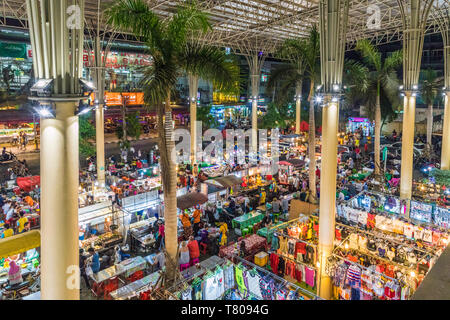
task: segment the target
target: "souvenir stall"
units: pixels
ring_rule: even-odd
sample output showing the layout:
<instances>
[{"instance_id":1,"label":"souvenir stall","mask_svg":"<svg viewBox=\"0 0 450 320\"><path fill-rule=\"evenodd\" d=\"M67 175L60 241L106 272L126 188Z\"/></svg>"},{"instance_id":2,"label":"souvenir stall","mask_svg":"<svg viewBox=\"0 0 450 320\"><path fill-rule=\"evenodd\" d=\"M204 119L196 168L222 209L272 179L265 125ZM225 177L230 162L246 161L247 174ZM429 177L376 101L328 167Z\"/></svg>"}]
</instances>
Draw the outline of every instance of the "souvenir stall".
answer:
<instances>
[{"instance_id":1,"label":"souvenir stall","mask_svg":"<svg viewBox=\"0 0 450 320\"><path fill-rule=\"evenodd\" d=\"M102 294L105 299L110 299L110 293L113 292L119 288L119 282L125 283L131 280L132 282L143 278L143 272L147 265L147 261L142 257L138 256L120 262L89 276L93 283L91 290L94 295L98 296Z\"/></svg>"},{"instance_id":2,"label":"souvenir stall","mask_svg":"<svg viewBox=\"0 0 450 320\"><path fill-rule=\"evenodd\" d=\"M279 162L278 180L280 184L287 185L291 185L294 174L298 176L301 174L302 169L306 168L305 167L306 162L302 160L296 159L287 159L289 160Z\"/></svg>"},{"instance_id":3,"label":"souvenir stall","mask_svg":"<svg viewBox=\"0 0 450 320\"><path fill-rule=\"evenodd\" d=\"M255 234L249 236L237 241L236 243L231 243L226 247L222 247L219 252L219 257L228 258L232 257L232 256L236 255L240 247L242 241L244 242L248 255L244 258L249 261L253 261L255 254L262 251L267 251L267 241L266 239Z\"/></svg>"},{"instance_id":4,"label":"souvenir stall","mask_svg":"<svg viewBox=\"0 0 450 320\"><path fill-rule=\"evenodd\" d=\"M142 293L146 292L148 293L160 287L159 286L158 283L161 276L160 272L157 271L140 279L130 283L111 292L109 295L113 300L127 300L136 299L141 297Z\"/></svg>"},{"instance_id":5,"label":"souvenir stall","mask_svg":"<svg viewBox=\"0 0 450 320\"><path fill-rule=\"evenodd\" d=\"M335 249L331 258L327 263L327 273L332 277L335 288L334 293L336 299L355 300L406 300L411 296L448 244L449 238L448 230L425 223L420 224L417 218L425 219L431 215L431 208L412 203L416 219L408 219L404 216L381 210L383 206L378 205L371 207L371 201L367 201L363 204L360 197L360 205L350 206L338 206L338 214L335 235Z\"/></svg>"},{"instance_id":6,"label":"souvenir stall","mask_svg":"<svg viewBox=\"0 0 450 320\"><path fill-rule=\"evenodd\" d=\"M239 192L242 184L242 179L241 179L234 175L227 175L229 176L215 178L215 179L206 180L204 184L216 186L215 187L221 190L219 190L212 194L208 193L208 197L211 201L215 201L218 199L217 195L227 198L228 196ZM222 191L226 189L226 192ZM215 200L212 199L215 198Z\"/></svg>"},{"instance_id":7,"label":"souvenir stall","mask_svg":"<svg viewBox=\"0 0 450 320\"><path fill-rule=\"evenodd\" d=\"M78 213L79 215L78 219L80 232L80 241L91 236L96 236L111 231L111 225L119 233L124 234L126 225L127 225L130 219L130 214L122 210L110 201L99 203L85 207L79 209Z\"/></svg>"},{"instance_id":8,"label":"souvenir stall","mask_svg":"<svg viewBox=\"0 0 450 320\"><path fill-rule=\"evenodd\" d=\"M40 245L40 232L36 230L16 235L2 240L2 244L0 247L0 300L5 299L19 299L39 290L39 286L38 275L40 263L40 255L37 249ZM18 290L18 296L13 291L9 291L7 285L9 271L13 260L17 266L20 266L22 278L25 284L22 289Z\"/></svg>"},{"instance_id":9,"label":"souvenir stall","mask_svg":"<svg viewBox=\"0 0 450 320\"><path fill-rule=\"evenodd\" d=\"M281 278L256 265L236 256L234 256L229 259L221 259L217 257L210 257L215 260L210 262L206 260L208 267L201 263L197 266L194 266L192 272L185 274L186 278L175 286L169 289L175 296L181 300L298 300L321 299L307 292L300 287Z\"/></svg>"},{"instance_id":10,"label":"souvenir stall","mask_svg":"<svg viewBox=\"0 0 450 320\"><path fill-rule=\"evenodd\" d=\"M128 230L130 238L130 248L132 252L147 252L153 247L156 242L153 232L155 224L158 220L156 217L151 217L151 218L130 224ZM164 223L164 219L160 219L161 222Z\"/></svg>"},{"instance_id":11,"label":"souvenir stall","mask_svg":"<svg viewBox=\"0 0 450 320\"><path fill-rule=\"evenodd\" d=\"M89 184L83 183L85 184L80 184L78 195L78 200L79 208L86 207L95 204L107 201L114 198L114 192L104 187L99 186L97 182L93 182Z\"/></svg>"},{"instance_id":12,"label":"souvenir stall","mask_svg":"<svg viewBox=\"0 0 450 320\"><path fill-rule=\"evenodd\" d=\"M436 184L428 180L423 181L425 182L413 182L413 189L412 194L413 198L419 201L424 202L437 202L439 198L445 195L447 190L446 186ZM447 192L448 195L450 192Z\"/></svg>"},{"instance_id":13,"label":"souvenir stall","mask_svg":"<svg viewBox=\"0 0 450 320\"><path fill-rule=\"evenodd\" d=\"M234 230L236 234L244 236L248 235L253 233L255 224L259 223L263 220L264 216L263 212L259 211L261 210L256 210L240 216L233 219L232 222L232 227Z\"/></svg>"},{"instance_id":14,"label":"souvenir stall","mask_svg":"<svg viewBox=\"0 0 450 320\"><path fill-rule=\"evenodd\" d=\"M298 218L290 221L273 227L273 232L269 254L269 264L268 268L274 273L292 282L296 283L310 292L317 293L317 262L318 226L317 219L312 216L309 217L302 215Z\"/></svg>"},{"instance_id":15,"label":"souvenir stall","mask_svg":"<svg viewBox=\"0 0 450 320\"><path fill-rule=\"evenodd\" d=\"M365 137L374 135L374 124L371 120L366 118L350 117L348 120L346 128L347 133L353 133L357 131L355 130L362 129L362 133Z\"/></svg>"}]
</instances>

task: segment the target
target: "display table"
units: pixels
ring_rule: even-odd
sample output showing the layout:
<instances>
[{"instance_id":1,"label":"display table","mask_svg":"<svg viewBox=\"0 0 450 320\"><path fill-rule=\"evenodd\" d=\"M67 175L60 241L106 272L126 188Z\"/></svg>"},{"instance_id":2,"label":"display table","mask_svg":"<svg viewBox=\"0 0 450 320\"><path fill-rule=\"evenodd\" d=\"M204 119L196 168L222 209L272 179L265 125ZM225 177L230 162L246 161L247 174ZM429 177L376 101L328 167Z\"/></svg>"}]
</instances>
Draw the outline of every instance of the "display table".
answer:
<instances>
[{"instance_id":1,"label":"display table","mask_svg":"<svg viewBox=\"0 0 450 320\"><path fill-rule=\"evenodd\" d=\"M232 227L234 228L241 229L241 230L248 227L249 226L262 221L264 217L264 213L257 211L252 211L252 212L245 214L233 219L232 222Z\"/></svg>"},{"instance_id":2,"label":"display table","mask_svg":"<svg viewBox=\"0 0 450 320\"><path fill-rule=\"evenodd\" d=\"M140 291L144 291L149 289L149 287L156 285L157 282L160 276L160 272L155 272L143 278L131 283L112 292L110 294L111 297L116 300L123 300L131 298L138 295Z\"/></svg>"},{"instance_id":3,"label":"display table","mask_svg":"<svg viewBox=\"0 0 450 320\"><path fill-rule=\"evenodd\" d=\"M274 225L268 230L268 228L266 227L262 228L257 231L257 235L258 235L267 239L267 242L270 243L274 232L275 231L274 227L275 227L278 225L282 224L282 222L279 222Z\"/></svg>"},{"instance_id":4,"label":"display table","mask_svg":"<svg viewBox=\"0 0 450 320\"><path fill-rule=\"evenodd\" d=\"M254 255L260 251L265 251L267 247L267 241L265 238L254 234L242 240L242 241L246 242L245 243L246 248L250 256ZM235 253L235 244L229 246L221 248L219 252L219 257L225 258L231 258ZM237 247L239 250L240 246L240 242L237 242Z\"/></svg>"},{"instance_id":5,"label":"display table","mask_svg":"<svg viewBox=\"0 0 450 320\"><path fill-rule=\"evenodd\" d=\"M145 259L139 256L137 257L125 260L115 265L100 271L92 275L91 274L91 278L95 283L99 284L118 276L123 275L126 277L128 277L133 273L137 271L145 269L147 263Z\"/></svg>"}]
</instances>

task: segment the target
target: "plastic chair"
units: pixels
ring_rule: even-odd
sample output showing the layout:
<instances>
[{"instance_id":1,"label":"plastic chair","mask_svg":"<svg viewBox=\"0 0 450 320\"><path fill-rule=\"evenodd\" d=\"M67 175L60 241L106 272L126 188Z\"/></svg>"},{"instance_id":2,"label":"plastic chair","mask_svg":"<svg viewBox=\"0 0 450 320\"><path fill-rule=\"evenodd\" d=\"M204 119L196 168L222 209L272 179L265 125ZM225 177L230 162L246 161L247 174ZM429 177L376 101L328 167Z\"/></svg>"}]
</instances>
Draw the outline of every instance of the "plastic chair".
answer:
<instances>
[{"instance_id":1,"label":"plastic chair","mask_svg":"<svg viewBox=\"0 0 450 320\"><path fill-rule=\"evenodd\" d=\"M119 280L118 277L114 277L113 279L112 277L104 287L104 299L107 300L111 300L112 298L110 295L110 293L118 289L119 284Z\"/></svg>"},{"instance_id":2,"label":"plastic chair","mask_svg":"<svg viewBox=\"0 0 450 320\"><path fill-rule=\"evenodd\" d=\"M200 242L200 247L201 247L200 249L202 254L205 255L207 254L207 250L208 246L206 243L202 242Z\"/></svg>"},{"instance_id":3,"label":"plastic chair","mask_svg":"<svg viewBox=\"0 0 450 320\"><path fill-rule=\"evenodd\" d=\"M92 289L96 296L100 296L103 292L103 283L98 283L94 282L92 286Z\"/></svg>"},{"instance_id":4,"label":"plastic chair","mask_svg":"<svg viewBox=\"0 0 450 320\"><path fill-rule=\"evenodd\" d=\"M253 234L253 225L249 225L251 226L248 226L248 234Z\"/></svg>"},{"instance_id":5,"label":"plastic chair","mask_svg":"<svg viewBox=\"0 0 450 320\"><path fill-rule=\"evenodd\" d=\"M242 236L245 237L249 234L249 229L248 228L244 228L242 232Z\"/></svg>"}]
</instances>

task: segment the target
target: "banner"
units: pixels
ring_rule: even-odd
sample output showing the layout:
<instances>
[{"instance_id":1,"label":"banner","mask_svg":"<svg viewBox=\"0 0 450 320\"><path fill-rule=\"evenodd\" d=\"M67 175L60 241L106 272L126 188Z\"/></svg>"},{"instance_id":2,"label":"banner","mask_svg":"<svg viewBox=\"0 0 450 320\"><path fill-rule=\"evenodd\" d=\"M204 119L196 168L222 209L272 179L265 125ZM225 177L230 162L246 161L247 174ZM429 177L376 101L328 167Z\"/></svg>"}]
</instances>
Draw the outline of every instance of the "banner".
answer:
<instances>
[{"instance_id":1,"label":"banner","mask_svg":"<svg viewBox=\"0 0 450 320\"><path fill-rule=\"evenodd\" d=\"M22 43L14 43L0 42L0 57L15 58L23 59L27 59L27 48L26 44Z\"/></svg>"}]
</instances>

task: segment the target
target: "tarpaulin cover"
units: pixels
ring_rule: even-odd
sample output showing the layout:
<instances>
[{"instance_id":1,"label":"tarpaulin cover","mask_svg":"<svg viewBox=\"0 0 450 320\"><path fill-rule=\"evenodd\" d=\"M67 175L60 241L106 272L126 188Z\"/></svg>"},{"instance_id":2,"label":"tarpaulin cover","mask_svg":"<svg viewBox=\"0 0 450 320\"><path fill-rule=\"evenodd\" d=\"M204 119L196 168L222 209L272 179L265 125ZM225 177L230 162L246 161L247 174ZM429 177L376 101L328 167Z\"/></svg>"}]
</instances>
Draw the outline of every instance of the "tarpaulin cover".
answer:
<instances>
[{"instance_id":1,"label":"tarpaulin cover","mask_svg":"<svg viewBox=\"0 0 450 320\"><path fill-rule=\"evenodd\" d=\"M36 186L40 186L40 176L32 176L28 177L21 177L17 178L16 182L20 189L21 189L26 192L29 192L35 189Z\"/></svg>"},{"instance_id":2,"label":"tarpaulin cover","mask_svg":"<svg viewBox=\"0 0 450 320\"><path fill-rule=\"evenodd\" d=\"M0 259L10 257L17 254L22 253L35 248L40 247L40 231L36 230L31 231L27 232L3 239L0 240Z\"/></svg>"},{"instance_id":3,"label":"tarpaulin cover","mask_svg":"<svg viewBox=\"0 0 450 320\"><path fill-rule=\"evenodd\" d=\"M179 197L177 197L177 207L182 210L194 207L195 206L203 204L207 202L208 201L208 197L204 194L203 193L193 192L194 193L189 193Z\"/></svg>"}]
</instances>

